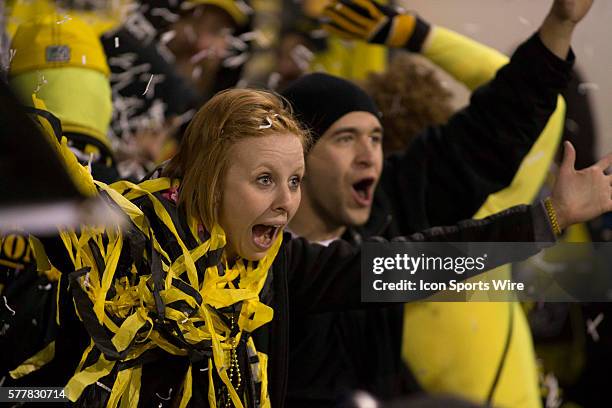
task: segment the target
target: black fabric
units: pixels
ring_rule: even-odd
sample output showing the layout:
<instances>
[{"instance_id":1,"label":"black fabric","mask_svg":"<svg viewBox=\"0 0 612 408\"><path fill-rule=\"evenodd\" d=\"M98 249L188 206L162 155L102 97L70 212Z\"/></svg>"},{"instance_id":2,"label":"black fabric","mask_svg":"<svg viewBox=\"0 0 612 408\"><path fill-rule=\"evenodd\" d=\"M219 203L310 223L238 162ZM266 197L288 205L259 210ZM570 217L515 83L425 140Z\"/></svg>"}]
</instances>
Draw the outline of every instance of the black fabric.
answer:
<instances>
[{"instance_id":1,"label":"black fabric","mask_svg":"<svg viewBox=\"0 0 612 408\"><path fill-rule=\"evenodd\" d=\"M544 46L538 36L534 35L516 51L509 64L500 70L493 81L474 92L469 106L453 116L447 124L427 129L403 153L394 155L385 161L382 177L375 194L371 216L364 227L347 231L343 238L357 244L369 237L379 235L389 238L409 234L437 225L450 225L472 216L480 207L488 195L505 187L512 179L521 161L543 129L556 105L557 95L568 83L574 58L571 52L567 61L560 60ZM401 339L403 323L403 305L393 305L383 309L326 314L305 317L300 324L291 326L291 350L287 407L333 406L350 389L364 389L383 399L418 390L418 386L401 361Z\"/></svg>"},{"instance_id":2,"label":"black fabric","mask_svg":"<svg viewBox=\"0 0 612 408\"><path fill-rule=\"evenodd\" d=\"M380 113L374 102L366 92L351 82L328 74L320 73L313 73L302 77L293 82L282 92L282 96L290 102L297 118L311 130L313 141L318 140L329 127L344 115L356 111L369 112L378 117Z\"/></svg>"},{"instance_id":3,"label":"black fabric","mask_svg":"<svg viewBox=\"0 0 612 408\"><path fill-rule=\"evenodd\" d=\"M4 82L0 81L0 202L2 206L9 205L17 205L68 200L80 200L84 198L74 185L53 149L46 141L40 129L35 123L25 112L23 108Z\"/></svg>"}]
</instances>

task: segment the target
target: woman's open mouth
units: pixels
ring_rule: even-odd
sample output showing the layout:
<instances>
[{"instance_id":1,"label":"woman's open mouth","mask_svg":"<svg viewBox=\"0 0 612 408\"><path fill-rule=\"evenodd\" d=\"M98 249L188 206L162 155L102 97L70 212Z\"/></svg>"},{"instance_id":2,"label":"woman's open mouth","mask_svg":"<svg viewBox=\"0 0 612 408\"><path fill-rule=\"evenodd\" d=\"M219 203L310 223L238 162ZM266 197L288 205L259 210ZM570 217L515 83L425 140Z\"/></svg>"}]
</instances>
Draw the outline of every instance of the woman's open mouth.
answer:
<instances>
[{"instance_id":1,"label":"woman's open mouth","mask_svg":"<svg viewBox=\"0 0 612 408\"><path fill-rule=\"evenodd\" d=\"M373 193L375 180L374 178L364 178L353 184L352 187L353 197L359 206L368 207L372 204Z\"/></svg>"},{"instance_id":2,"label":"woman's open mouth","mask_svg":"<svg viewBox=\"0 0 612 408\"><path fill-rule=\"evenodd\" d=\"M270 248L275 240L278 234L281 230L283 226L282 224L258 224L252 227L252 239L255 246L262 250L266 250Z\"/></svg>"}]
</instances>

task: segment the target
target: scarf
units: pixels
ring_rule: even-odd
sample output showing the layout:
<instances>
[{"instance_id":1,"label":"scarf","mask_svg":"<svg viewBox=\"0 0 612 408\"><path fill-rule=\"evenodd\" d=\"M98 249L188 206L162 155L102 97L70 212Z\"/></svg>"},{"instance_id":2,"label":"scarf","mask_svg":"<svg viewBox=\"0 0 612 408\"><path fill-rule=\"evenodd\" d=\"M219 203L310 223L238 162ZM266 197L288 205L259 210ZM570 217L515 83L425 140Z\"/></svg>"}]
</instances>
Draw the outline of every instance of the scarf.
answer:
<instances>
[{"instance_id":1,"label":"scarf","mask_svg":"<svg viewBox=\"0 0 612 408\"><path fill-rule=\"evenodd\" d=\"M280 235L264 258L257 262L238 260L230 267L222 256L226 238L221 226L216 225L209 231L203 231L194 217L188 217L187 226L181 225L176 211L162 197L161 192L177 187L179 182L168 178L160 178L136 184L120 181L109 186L96 182L101 195L112 205L119 206L129 219L128 227L106 228L85 226L79 231L62 231L61 237L76 270L68 275L76 312L91 338L75 373L66 386L66 395L74 403L86 388L104 377L113 379L107 406L137 407L143 363L160 352L189 357L190 363L181 386L179 407L184 408L192 396L192 362L208 359L208 399L210 407L217 407L220 403L243 408L243 400L237 391L240 381L236 352L237 345L245 338L249 361L256 363L247 368L258 385L257 406L268 407L266 355L257 352L250 333L272 320L274 311L258 299L268 275L268 271L278 252L282 239ZM159 233L159 225L163 225L166 237L178 250L172 255ZM235 312L230 319L223 311L229 308ZM225 390L214 389L220 381Z\"/></svg>"}]
</instances>

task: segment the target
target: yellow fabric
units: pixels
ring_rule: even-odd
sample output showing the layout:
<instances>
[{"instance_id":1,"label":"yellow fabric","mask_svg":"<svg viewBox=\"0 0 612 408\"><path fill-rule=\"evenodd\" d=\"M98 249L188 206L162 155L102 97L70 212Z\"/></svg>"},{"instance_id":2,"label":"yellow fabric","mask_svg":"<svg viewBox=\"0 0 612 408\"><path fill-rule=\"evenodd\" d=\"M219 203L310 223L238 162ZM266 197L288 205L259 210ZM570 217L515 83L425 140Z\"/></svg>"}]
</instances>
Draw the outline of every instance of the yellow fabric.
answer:
<instances>
[{"instance_id":1,"label":"yellow fabric","mask_svg":"<svg viewBox=\"0 0 612 408\"><path fill-rule=\"evenodd\" d=\"M11 378L16 379L20 378L30 373L39 369L45 365L53 359L55 355L55 340L46 346L38 352L33 356L29 358L16 368L9 372Z\"/></svg>"},{"instance_id":2,"label":"yellow fabric","mask_svg":"<svg viewBox=\"0 0 612 408\"><path fill-rule=\"evenodd\" d=\"M44 130L43 134L65 166L68 173L74 183L81 193L87 196L95 196L97 192L93 179L90 173L79 163L74 155L67 145L67 140L64 136L60 143L58 139L59 136L55 134L51 125L42 117L38 116L39 122ZM34 107L43 110L47 110L44 102L36 97L36 95L31 95L32 99L32 103Z\"/></svg>"},{"instance_id":3,"label":"yellow fabric","mask_svg":"<svg viewBox=\"0 0 612 408\"><path fill-rule=\"evenodd\" d=\"M272 320L274 310L259 301L259 294L266 280L268 271L281 245L282 235L278 237L266 256L256 264L239 259L230 269L226 262L224 274L220 274L217 264L207 268L202 281L198 277L195 262L210 252L225 247L225 234L218 224L214 226L207 241L201 242L195 219L190 219L190 229L198 247L188 248L177 231L165 207L153 194L177 186L178 181L162 178L143 182L138 185L123 181L107 186L102 183L96 183L130 218L132 222L147 238L161 256L165 285L159 293L164 304L168 305L178 300L185 300L196 312L188 316L172 307L166 307L165 318L176 322L187 342L197 344L204 340L211 340L213 356L209 363L226 386L235 407L243 407L242 403L228 376L228 355L239 341L243 331L251 332ZM130 282L126 276L117 277L117 262L122 249L123 239L121 230L85 227L77 234L72 231L61 231L61 237L76 270L89 266L89 273L77 282L91 300L98 322L114 333L112 342L118 352L128 351L127 357L119 361L127 361L137 358L151 348L159 347L171 354L187 355L188 351L171 344L160 335L150 316L157 312L151 285L152 275L134 275ZM170 230L182 251L181 256L171 260L158 242L141 210L130 201L143 196L148 197L152 202L156 217ZM81 364L65 389L69 399L74 402L87 387L110 372L115 363L101 356L93 365L83 368ZM114 382L110 398L113 405L128 398L133 402L128 406L135 406L132 382L139 381L140 375L134 372L138 365L121 372ZM242 302L237 324L240 330L234 339L230 335L231 328L212 311ZM186 373L180 401L181 408L187 404L191 396L191 366ZM202 303L174 285L178 279L202 295ZM90 242L95 242L104 260L105 270L99 270L93 256ZM210 381L209 404L215 406L212 370L209 370ZM82 363L91 352L91 346L83 353ZM112 285L115 295L111 300L107 295ZM267 372L259 370L263 383ZM238 287L233 283L240 277ZM122 321L118 328L116 320ZM204 326L195 323L205 322Z\"/></svg>"},{"instance_id":4,"label":"yellow fabric","mask_svg":"<svg viewBox=\"0 0 612 408\"><path fill-rule=\"evenodd\" d=\"M322 71L326 72L332 75L354 80L364 80L370 72L384 72L387 66L387 49L383 46L369 44L360 42L356 42L348 45L340 39L330 35L327 50L316 54L311 64L311 70L315 72Z\"/></svg>"},{"instance_id":5,"label":"yellow fabric","mask_svg":"<svg viewBox=\"0 0 612 408\"><path fill-rule=\"evenodd\" d=\"M414 31L416 24L416 18L412 15L405 14L407 15L398 15L392 23L391 32L392 33L387 42L388 46L397 48L401 47L408 42Z\"/></svg>"},{"instance_id":6,"label":"yellow fabric","mask_svg":"<svg viewBox=\"0 0 612 408\"><path fill-rule=\"evenodd\" d=\"M124 14L132 0L122 0L106 2L105 7L94 11L61 10L57 8L52 0L16 0L8 3L7 12L8 21L7 28L7 32L11 38L15 33L19 24L54 13L59 13L63 16L67 13L71 16L77 16L83 20L98 36L117 27L121 24Z\"/></svg>"},{"instance_id":7,"label":"yellow fabric","mask_svg":"<svg viewBox=\"0 0 612 408\"><path fill-rule=\"evenodd\" d=\"M53 68L72 66L96 70L108 77L110 72L102 45L96 33L84 22L76 16L69 16L53 13L19 25L11 43L11 48L16 51L9 69L9 77L25 72Z\"/></svg>"},{"instance_id":8,"label":"yellow fabric","mask_svg":"<svg viewBox=\"0 0 612 408\"><path fill-rule=\"evenodd\" d=\"M374 44L370 44L360 41L348 43L338 35L333 34L328 37L328 47L325 51L315 54L310 66L311 71L316 72L322 71L329 74L352 80L362 80L366 79L369 73L383 72L387 69L388 51L385 46ZM315 9L322 13L322 7L325 2L321 2L321 4L317 4ZM380 1L385 5L386 1Z\"/></svg>"},{"instance_id":9,"label":"yellow fabric","mask_svg":"<svg viewBox=\"0 0 612 408\"><path fill-rule=\"evenodd\" d=\"M403 344L403 357L425 389L430 392L455 394L476 402L484 403L499 365L508 330L509 308L514 308L514 322L512 338L501 376L492 400L493 406L510 407L541 407L537 371L531 335L523 311L518 303L511 304L506 302L474 303L417 303L406 305ZM482 218L514 205L532 202L544 181L561 137L564 122L565 106L563 99L559 97L557 108L544 130L522 163L510 186L499 192L489 196L474 218ZM472 90L491 79L508 58L498 52L444 28L436 27L432 31L423 51L424 55ZM487 279L509 277L510 271L508 265L487 273Z\"/></svg>"},{"instance_id":10,"label":"yellow fabric","mask_svg":"<svg viewBox=\"0 0 612 408\"><path fill-rule=\"evenodd\" d=\"M36 96L44 102L47 110L61 120L63 132L74 132L90 136L102 143L110 150L111 146L107 134L112 115L112 98L109 80L98 71L76 67L62 67L64 68L43 69L36 71L25 72L10 78L9 83L15 94L24 105L32 106L31 96L37 89Z\"/></svg>"},{"instance_id":11,"label":"yellow fabric","mask_svg":"<svg viewBox=\"0 0 612 408\"><path fill-rule=\"evenodd\" d=\"M237 5L235 0L190 0L186 2L196 5L213 5L218 7L226 11L230 15L237 25L241 26L245 25L248 21L248 15L245 10L242 9Z\"/></svg>"}]
</instances>

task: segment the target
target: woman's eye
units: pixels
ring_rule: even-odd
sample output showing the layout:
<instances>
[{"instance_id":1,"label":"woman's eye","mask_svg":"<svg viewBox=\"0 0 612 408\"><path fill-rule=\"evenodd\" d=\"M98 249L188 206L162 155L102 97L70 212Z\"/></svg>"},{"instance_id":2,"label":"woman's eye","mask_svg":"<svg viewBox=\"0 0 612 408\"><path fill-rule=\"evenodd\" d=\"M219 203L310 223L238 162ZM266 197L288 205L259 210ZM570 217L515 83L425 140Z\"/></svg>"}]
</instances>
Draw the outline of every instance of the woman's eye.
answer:
<instances>
[{"instance_id":1,"label":"woman's eye","mask_svg":"<svg viewBox=\"0 0 612 408\"><path fill-rule=\"evenodd\" d=\"M295 190L299 187L301 183L301 179L300 178L296 176L291 178L289 184L290 184L290 188Z\"/></svg>"},{"instance_id":2,"label":"woman's eye","mask_svg":"<svg viewBox=\"0 0 612 408\"><path fill-rule=\"evenodd\" d=\"M258 177L257 181L261 184L265 186L271 185L272 183L272 179L269 175L266 175Z\"/></svg>"}]
</instances>

